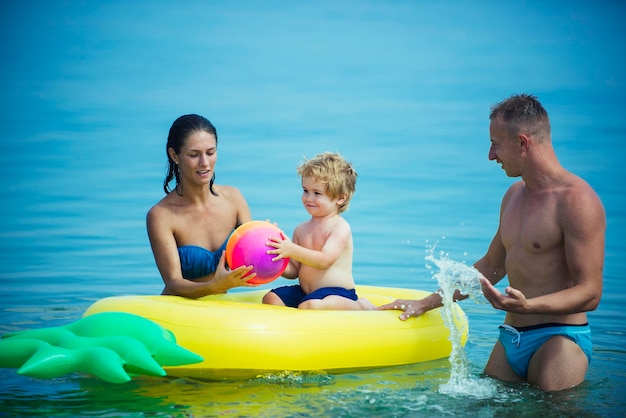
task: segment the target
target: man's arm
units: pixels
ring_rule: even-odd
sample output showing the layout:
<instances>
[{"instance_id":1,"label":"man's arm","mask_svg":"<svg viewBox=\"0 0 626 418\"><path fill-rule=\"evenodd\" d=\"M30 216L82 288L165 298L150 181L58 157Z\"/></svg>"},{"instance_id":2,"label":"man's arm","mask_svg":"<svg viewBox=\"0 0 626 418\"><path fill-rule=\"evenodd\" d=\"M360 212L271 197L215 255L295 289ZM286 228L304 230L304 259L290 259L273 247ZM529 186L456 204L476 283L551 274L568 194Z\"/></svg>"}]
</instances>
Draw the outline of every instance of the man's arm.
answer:
<instances>
[{"instance_id":1,"label":"man's arm","mask_svg":"<svg viewBox=\"0 0 626 418\"><path fill-rule=\"evenodd\" d=\"M500 228L499 227L491 242L486 253L482 258L475 262L473 266L492 284L498 283L506 274L506 268L505 264L506 260L506 250L501 240Z\"/></svg>"}]
</instances>

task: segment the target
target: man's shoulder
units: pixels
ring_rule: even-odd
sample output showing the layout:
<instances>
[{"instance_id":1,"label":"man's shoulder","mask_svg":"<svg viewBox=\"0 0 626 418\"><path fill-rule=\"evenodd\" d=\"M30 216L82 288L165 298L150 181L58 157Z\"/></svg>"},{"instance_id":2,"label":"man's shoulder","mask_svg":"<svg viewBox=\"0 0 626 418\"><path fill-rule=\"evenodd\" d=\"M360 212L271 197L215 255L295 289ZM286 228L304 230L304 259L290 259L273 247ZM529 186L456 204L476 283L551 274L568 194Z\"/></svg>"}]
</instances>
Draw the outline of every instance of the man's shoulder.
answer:
<instances>
[{"instance_id":1,"label":"man's shoulder","mask_svg":"<svg viewBox=\"0 0 626 418\"><path fill-rule=\"evenodd\" d=\"M505 204L514 196L518 195L523 189L525 185L524 181L520 180L515 182L511 185L509 187L505 193L502 200Z\"/></svg>"},{"instance_id":2,"label":"man's shoulder","mask_svg":"<svg viewBox=\"0 0 626 418\"><path fill-rule=\"evenodd\" d=\"M561 189L561 198L569 203L577 201L590 202L596 201L600 203L599 196L589 183L579 176L569 172L566 183L566 186Z\"/></svg>"},{"instance_id":3,"label":"man's shoulder","mask_svg":"<svg viewBox=\"0 0 626 418\"><path fill-rule=\"evenodd\" d=\"M516 181L508 187L507 193L516 193L522 190L525 186L525 182L523 180L520 180Z\"/></svg>"},{"instance_id":4,"label":"man's shoulder","mask_svg":"<svg viewBox=\"0 0 626 418\"><path fill-rule=\"evenodd\" d=\"M559 213L567 219L576 222L590 222L598 226L605 221L605 214L603 205L599 196L589 183L577 175L571 174L570 180L566 187L562 188L558 195Z\"/></svg>"}]
</instances>

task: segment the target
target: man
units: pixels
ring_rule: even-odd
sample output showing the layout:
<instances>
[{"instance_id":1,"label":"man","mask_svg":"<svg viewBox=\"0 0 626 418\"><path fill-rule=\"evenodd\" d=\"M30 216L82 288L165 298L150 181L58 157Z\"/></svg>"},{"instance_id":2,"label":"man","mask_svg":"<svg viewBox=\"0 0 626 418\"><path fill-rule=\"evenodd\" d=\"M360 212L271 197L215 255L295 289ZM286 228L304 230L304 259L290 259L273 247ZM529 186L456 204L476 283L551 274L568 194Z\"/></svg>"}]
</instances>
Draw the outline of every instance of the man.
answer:
<instances>
[{"instance_id":1,"label":"man","mask_svg":"<svg viewBox=\"0 0 626 418\"><path fill-rule=\"evenodd\" d=\"M598 196L586 182L560 165L552 145L548 114L536 97L520 93L492 106L490 117L490 144L489 159L498 162L508 176L522 179L511 186L502 199L499 226L486 254L473 265L484 277L480 278L483 293L493 307L506 312L504 324L500 326L500 339L496 342L485 369L486 375L508 382L526 381L545 391L555 391L572 387L584 381L591 355L591 336L585 312L595 310L601 298L606 223L604 209ZM395 309L403 304L402 320L441 306L441 297L435 292L422 300L398 300L377 309ZM507 275L510 282L503 295L493 286ZM457 291L455 300L466 298Z\"/></svg>"}]
</instances>

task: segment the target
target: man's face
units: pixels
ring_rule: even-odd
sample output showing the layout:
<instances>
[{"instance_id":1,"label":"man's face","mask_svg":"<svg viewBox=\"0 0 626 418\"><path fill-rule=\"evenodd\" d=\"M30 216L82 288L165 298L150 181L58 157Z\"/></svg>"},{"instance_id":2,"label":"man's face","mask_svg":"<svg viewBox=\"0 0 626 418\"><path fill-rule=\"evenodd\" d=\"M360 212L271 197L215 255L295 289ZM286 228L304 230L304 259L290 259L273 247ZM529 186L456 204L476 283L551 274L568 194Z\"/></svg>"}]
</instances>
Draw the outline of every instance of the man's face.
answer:
<instances>
[{"instance_id":1,"label":"man's face","mask_svg":"<svg viewBox=\"0 0 626 418\"><path fill-rule=\"evenodd\" d=\"M507 126L501 118L497 118L491 121L489 130L490 136L491 146L489 150L489 160L494 160L499 164L509 177L516 177L520 175L518 163L521 149L519 141L515 138L511 138Z\"/></svg>"}]
</instances>

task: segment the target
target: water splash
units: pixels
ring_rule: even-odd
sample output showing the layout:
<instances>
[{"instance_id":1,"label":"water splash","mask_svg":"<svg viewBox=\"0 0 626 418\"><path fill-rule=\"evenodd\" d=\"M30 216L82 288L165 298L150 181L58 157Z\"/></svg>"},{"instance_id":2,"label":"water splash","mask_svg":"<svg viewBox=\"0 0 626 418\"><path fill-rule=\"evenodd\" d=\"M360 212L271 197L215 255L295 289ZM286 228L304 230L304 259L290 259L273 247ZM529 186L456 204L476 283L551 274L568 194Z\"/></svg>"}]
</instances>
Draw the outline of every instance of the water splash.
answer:
<instances>
[{"instance_id":1,"label":"water splash","mask_svg":"<svg viewBox=\"0 0 626 418\"><path fill-rule=\"evenodd\" d=\"M425 259L437 267L438 271L432 273L433 278L437 280L439 287L439 293L442 298L443 305L441 309L442 317L446 326L450 331L450 340L452 344L452 349L449 360L451 364L451 372L449 381L439 387L439 392L448 395L468 396L481 399L491 397L496 392L496 388L489 379L478 379L470 375L469 362L461 342L464 329L460 329L456 324L463 323L454 317L459 314L453 309L455 289L477 303L482 304L488 303L482 293L479 278L482 277L481 273L472 266L449 259L447 254L440 252L438 259L434 255L435 245L427 251ZM431 264L426 267L432 270Z\"/></svg>"}]
</instances>

